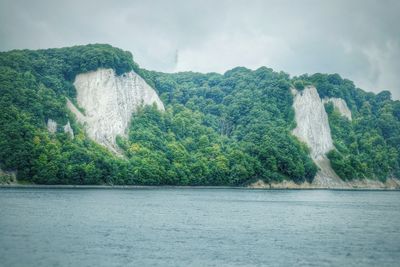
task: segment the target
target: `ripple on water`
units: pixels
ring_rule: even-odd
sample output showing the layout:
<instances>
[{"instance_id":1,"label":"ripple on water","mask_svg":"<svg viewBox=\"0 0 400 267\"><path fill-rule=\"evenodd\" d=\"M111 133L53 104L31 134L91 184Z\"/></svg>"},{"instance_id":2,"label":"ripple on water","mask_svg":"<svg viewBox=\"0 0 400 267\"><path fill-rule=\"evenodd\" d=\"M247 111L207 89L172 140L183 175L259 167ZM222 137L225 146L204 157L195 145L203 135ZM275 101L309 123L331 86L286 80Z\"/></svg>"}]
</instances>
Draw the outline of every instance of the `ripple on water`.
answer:
<instances>
[{"instance_id":1,"label":"ripple on water","mask_svg":"<svg viewBox=\"0 0 400 267\"><path fill-rule=\"evenodd\" d=\"M22 189L0 189L0 262L5 266L127 266L286 266L297 265L320 266L397 266L400 261L400 208L400 192L348 191L299 191L281 190L277 191L169 189L142 190Z\"/></svg>"}]
</instances>

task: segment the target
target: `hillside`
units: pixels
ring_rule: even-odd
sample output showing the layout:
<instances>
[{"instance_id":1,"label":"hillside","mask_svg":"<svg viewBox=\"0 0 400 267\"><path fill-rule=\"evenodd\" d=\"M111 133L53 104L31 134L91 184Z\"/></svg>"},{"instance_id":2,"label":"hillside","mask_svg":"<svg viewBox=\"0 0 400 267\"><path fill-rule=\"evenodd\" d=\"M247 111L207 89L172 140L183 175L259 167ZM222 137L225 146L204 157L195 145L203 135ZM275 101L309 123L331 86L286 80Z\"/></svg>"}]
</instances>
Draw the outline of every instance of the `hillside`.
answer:
<instances>
[{"instance_id":1,"label":"hillside","mask_svg":"<svg viewBox=\"0 0 400 267\"><path fill-rule=\"evenodd\" d=\"M246 185L260 180L270 184L289 180L299 184L307 182L370 180L383 182L392 177L400 177L400 102L391 100L390 92L385 91L376 95L356 88L352 82L342 78L337 74L318 74L296 77L264 67L254 70L238 67L221 74L213 73L204 74L189 72L168 74L142 69L134 62L131 53L106 45L96 44L66 48L41 50L16 50L0 53L0 167L1 171L16 173L18 181L41 184L188 185Z\"/></svg>"}]
</instances>

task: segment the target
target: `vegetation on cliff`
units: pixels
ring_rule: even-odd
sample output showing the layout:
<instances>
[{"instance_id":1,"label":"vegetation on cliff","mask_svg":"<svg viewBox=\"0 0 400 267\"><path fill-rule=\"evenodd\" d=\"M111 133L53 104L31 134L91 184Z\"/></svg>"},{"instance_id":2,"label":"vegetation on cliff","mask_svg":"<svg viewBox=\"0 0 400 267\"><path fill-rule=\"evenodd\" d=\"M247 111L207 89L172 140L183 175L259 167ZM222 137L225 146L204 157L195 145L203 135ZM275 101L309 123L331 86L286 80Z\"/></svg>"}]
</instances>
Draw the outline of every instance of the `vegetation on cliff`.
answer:
<instances>
[{"instance_id":1,"label":"vegetation on cliff","mask_svg":"<svg viewBox=\"0 0 400 267\"><path fill-rule=\"evenodd\" d=\"M0 53L0 168L4 170L17 170L17 179L44 184L107 184L240 185L259 179L269 182L287 179L297 182L312 181L317 169L310 157L307 147L296 139L290 132L295 126L292 106L293 98L289 89L293 84L300 89L306 84L315 84L321 97L340 97L346 100L353 113L353 122L337 114L331 104L326 105L336 149L329 154L334 169L343 179L364 178L376 178L385 179L389 176L399 174L400 152L400 102L391 100L387 91L376 95L355 88L352 82L343 79L338 75L328 75L318 74L291 78L286 74L263 67L253 71L242 67L233 69L222 75L214 73L202 74L189 72L169 74L143 70L134 62L130 53L107 45L90 45L67 48L30 51L22 50ZM119 74L132 70L138 73L158 92L166 107L166 112L160 112L154 107L146 106L133 115L128 138L118 138L117 142L123 152L123 157L116 156L87 137L82 127L76 123L66 107L65 97L75 98L75 89L72 84L76 74L100 68L112 68ZM60 130L54 135L46 130L47 119L54 119L62 126L69 120L75 133L74 140Z\"/></svg>"}]
</instances>

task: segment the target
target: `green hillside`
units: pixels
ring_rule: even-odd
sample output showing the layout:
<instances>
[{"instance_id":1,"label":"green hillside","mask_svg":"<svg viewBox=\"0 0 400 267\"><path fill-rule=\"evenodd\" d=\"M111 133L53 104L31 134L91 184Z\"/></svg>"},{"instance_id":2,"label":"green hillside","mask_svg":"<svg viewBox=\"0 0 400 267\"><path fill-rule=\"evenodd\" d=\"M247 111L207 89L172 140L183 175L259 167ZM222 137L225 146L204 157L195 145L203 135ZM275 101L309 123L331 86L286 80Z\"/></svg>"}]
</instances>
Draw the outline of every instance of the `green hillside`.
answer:
<instances>
[{"instance_id":1,"label":"green hillside","mask_svg":"<svg viewBox=\"0 0 400 267\"><path fill-rule=\"evenodd\" d=\"M188 72L169 74L140 69L130 53L107 45L96 44L66 48L41 50L17 50L0 53L0 168L5 171L17 171L17 180L41 184L131 184L154 185L242 185L261 179L267 182L289 179L297 182L312 181L317 169L310 157L306 146L290 133L295 126L290 87L295 86L299 89L308 84L315 85L321 97L342 97L353 112L353 120L349 121L337 113L331 104L326 105L336 149L329 153L333 168L344 179L384 179L394 176L400 177L400 102L391 100L390 92L385 91L379 94L367 93L355 87L353 83L336 75L317 74L291 78L288 74L263 67L253 71L242 67L235 68L222 75L214 73L204 74ZM159 94L166 108L165 112L158 111L156 107L146 106L133 115L128 138L118 138L117 142L125 155L119 157L89 139L66 107L66 97L74 100L76 94L73 82L76 74L100 68L113 68L118 75L133 70L143 77ZM47 131L46 122L50 118L63 125L69 120L75 133L74 140L60 130L54 135Z\"/></svg>"}]
</instances>

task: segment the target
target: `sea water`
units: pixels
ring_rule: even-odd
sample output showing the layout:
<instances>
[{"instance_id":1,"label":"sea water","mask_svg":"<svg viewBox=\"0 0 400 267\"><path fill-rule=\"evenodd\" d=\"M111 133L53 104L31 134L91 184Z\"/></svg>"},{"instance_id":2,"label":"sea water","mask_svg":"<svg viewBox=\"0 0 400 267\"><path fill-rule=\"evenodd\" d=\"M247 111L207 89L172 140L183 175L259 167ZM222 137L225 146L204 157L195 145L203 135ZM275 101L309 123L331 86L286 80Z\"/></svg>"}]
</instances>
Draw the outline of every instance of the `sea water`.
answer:
<instances>
[{"instance_id":1,"label":"sea water","mask_svg":"<svg viewBox=\"0 0 400 267\"><path fill-rule=\"evenodd\" d=\"M400 266L400 191L393 191L268 190L222 189L47 189L5 188L0 190L0 266L296 266Z\"/></svg>"}]
</instances>

